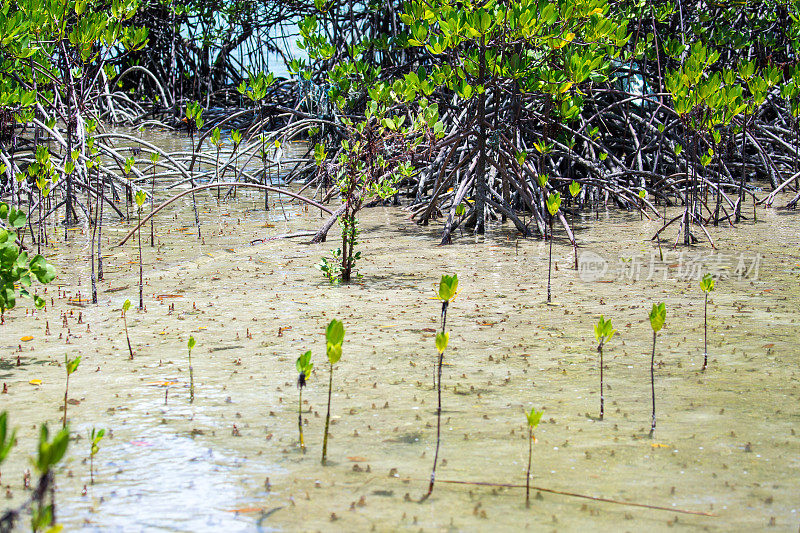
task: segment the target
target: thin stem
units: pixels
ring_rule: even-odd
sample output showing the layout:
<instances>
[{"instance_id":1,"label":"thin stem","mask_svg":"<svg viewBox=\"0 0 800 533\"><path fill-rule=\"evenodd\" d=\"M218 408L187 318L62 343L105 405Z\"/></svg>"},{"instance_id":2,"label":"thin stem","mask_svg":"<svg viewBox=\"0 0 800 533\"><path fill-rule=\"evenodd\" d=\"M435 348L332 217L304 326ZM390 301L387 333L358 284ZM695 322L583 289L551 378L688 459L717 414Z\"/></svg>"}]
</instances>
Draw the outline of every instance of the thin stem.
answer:
<instances>
[{"instance_id":1,"label":"thin stem","mask_svg":"<svg viewBox=\"0 0 800 533\"><path fill-rule=\"evenodd\" d=\"M603 365L603 342L601 341L597 348L599 353L600 359L600 415L599 417L602 421L604 417L604 390Z\"/></svg>"},{"instance_id":2,"label":"thin stem","mask_svg":"<svg viewBox=\"0 0 800 533\"><path fill-rule=\"evenodd\" d=\"M142 257L141 234L141 229L137 232L138 236L139 268L139 310L143 310L144 307L143 302L143 276ZM139 223L141 223L141 207L139 207L138 212Z\"/></svg>"},{"instance_id":3,"label":"thin stem","mask_svg":"<svg viewBox=\"0 0 800 533\"><path fill-rule=\"evenodd\" d=\"M127 343L129 350L129 360L133 360L133 353L129 336L128 332L126 315L123 311L123 316L125 332L126 336Z\"/></svg>"},{"instance_id":4,"label":"thin stem","mask_svg":"<svg viewBox=\"0 0 800 533\"><path fill-rule=\"evenodd\" d=\"M441 330L444 334L446 324L446 320L447 310L449 306L449 300L443 300L442 303L441 320L442 318L442 328ZM436 388L437 379L436 372L436 363L434 363L433 376L433 388Z\"/></svg>"},{"instance_id":5,"label":"thin stem","mask_svg":"<svg viewBox=\"0 0 800 533\"><path fill-rule=\"evenodd\" d=\"M305 453L306 448L305 447L303 434L302 421L302 387L299 387L298 419L299 441L301 450Z\"/></svg>"},{"instance_id":6,"label":"thin stem","mask_svg":"<svg viewBox=\"0 0 800 533\"><path fill-rule=\"evenodd\" d=\"M69 372L67 373L64 400L64 414L63 419L62 428L66 428L67 422L68 395L69 377L70 376Z\"/></svg>"},{"instance_id":7,"label":"thin stem","mask_svg":"<svg viewBox=\"0 0 800 533\"><path fill-rule=\"evenodd\" d=\"M551 214L550 219L550 241L549 248L548 271L547 299L547 303L551 303L551 271L552 255L553 233L553 217Z\"/></svg>"},{"instance_id":8,"label":"thin stem","mask_svg":"<svg viewBox=\"0 0 800 533\"><path fill-rule=\"evenodd\" d=\"M702 371L705 371L707 367L707 358L708 354L707 341L707 315L708 297L708 293L705 293L704 318L704 361Z\"/></svg>"},{"instance_id":9,"label":"thin stem","mask_svg":"<svg viewBox=\"0 0 800 533\"><path fill-rule=\"evenodd\" d=\"M155 185L156 167L154 162L153 167L153 175L151 183L151 215L154 209L155 199ZM154 221L151 216L151 225L150 246L154 248Z\"/></svg>"},{"instance_id":10,"label":"thin stem","mask_svg":"<svg viewBox=\"0 0 800 533\"><path fill-rule=\"evenodd\" d=\"M430 496L434 487L436 470L438 459L440 444L441 416L441 404L442 406L441 397L441 380L443 356L443 352L440 352L438 357L437 372L437 392L438 396L437 419L436 446L434 460L428 492L424 499Z\"/></svg>"},{"instance_id":11,"label":"thin stem","mask_svg":"<svg viewBox=\"0 0 800 533\"><path fill-rule=\"evenodd\" d=\"M330 407L331 403L332 383L333 365L331 362L330 367L329 383L328 396L328 401L324 434L323 445L322 457L321 462L322 466L326 466L327 454L327 449L328 435L330 419Z\"/></svg>"},{"instance_id":12,"label":"thin stem","mask_svg":"<svg viewBox=\"0 0 800 533\"><path fill-rule=\"evenodd\" d=\"M656 427L656 406L655 401L654 378L654 363L656 340L656 333L657 332L653 331L653 345L651 357L651 364L650 368L651 378L652 409L652 422L650 434L652 436Z\"/></svg>"},{"instance_id":13,"label":"thin stem","mask_svg":"<svg viewBox=\"0 0 800 533\"><path fill-rule=\"evenodd\" d=\"M532 447L533 437L532 428L529 424L529 453L527 469L526 484L526 507L530 506L529 500L530 484L531 473L532 453Z\"/></svg>"},{"instance_id":14,"label":"thin stem","mask_svg":"<svg viewBox=\"0 0 800 533\"><path fill-rule=\"evenodd\" d=\"M190 382L190 403L193 403L194 397L194 390L193 373L193 369L191 357L191 350L190 348L188 355L189 360Z\"/></svg>"}]
</instances>

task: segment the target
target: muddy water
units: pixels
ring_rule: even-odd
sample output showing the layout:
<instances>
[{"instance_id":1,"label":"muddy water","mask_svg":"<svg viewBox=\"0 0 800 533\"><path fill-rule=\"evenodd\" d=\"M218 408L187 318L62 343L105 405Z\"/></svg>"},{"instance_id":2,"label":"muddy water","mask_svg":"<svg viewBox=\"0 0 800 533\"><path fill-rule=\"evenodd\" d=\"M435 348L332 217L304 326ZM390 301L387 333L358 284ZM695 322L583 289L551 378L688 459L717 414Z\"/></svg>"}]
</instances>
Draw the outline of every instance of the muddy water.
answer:
<instances>
[{"instance_id":1,"label":"muddy water","mask_svg":"<svg viewBox=\"0 0 800 533\"><path fill-rule=\"evenodd\" d=\"M60 277L47 291L48 309L34 313L20 305L0 328L0 380L9 386L0 402L19 431L18 444L1 470L11 507L29 496L21 485L39 423L61 424L65 354L84 358L70 381L69 421L75 439L58 474L58 519L70 530L265 530L384 531L520 529L545 530L756 530L797 531L800 521L800 469L797 308L800 303L800 222L796 213L761 210L758 224L711 231L719 252L704 243L681 255L664 245L664 261L648 239L660 225L637 216L606 212L576 221L582 254L581 272L571 269L573 249L563 240L554 245L553 305L546 305L547 247L537 240L519 240L507 227L496 227L484 238L460 237L452 247L436 247L440 225L419 228L395 208L368 209L361 218L361 278L348 286L330 287L313 265L337 246L335 228L328 243L307 246L296 239L250 243L255 239L319 227L320 212L290 204L264 212L261 194L243 194L218 208L212 192L198 195L204 241L198 241L188 198L157 217L157 247L143 246L146 311L138 311L136 243L111 248L131 226L115 224L104 232L106 280L99 284L99 306L83 303L90 291L87 233L80 229L49 251ZM450 346L445 357L442 441L438 479L524 484L528 445L523 409L545 409L533 449L533 484L544 488L714 514L697 516L599 502L535 491L531 508L524 506L524 490L438 483L430 501L416 503L426 490L435 445L434 338L440 311L432 289L442 273L459 273L461 292L449 311ZM335 367L329 466L319 466L329 370L324 358L324 326L335 316L347 327L343 357ZM665 301L668 315L656 347L657 430L651 439L649 365L652 336L647 317L652 302ZM599 372L592 327L602 313L620 330L605 350L606 418L599 422ZM315 365L302 405L307 454L298 451L295 358L311 348ZM709 369L702 374L703 300L695 275L708 269L722 275L709 302ZM95 460L95 485L89 485L88 434L92 427L110 430ZM120 310L126 297L135 303L127 318L135 360L129 361ZM193 355L196 401L189 403L188 335L198 340Z\"/></svg>"}]
</instances>

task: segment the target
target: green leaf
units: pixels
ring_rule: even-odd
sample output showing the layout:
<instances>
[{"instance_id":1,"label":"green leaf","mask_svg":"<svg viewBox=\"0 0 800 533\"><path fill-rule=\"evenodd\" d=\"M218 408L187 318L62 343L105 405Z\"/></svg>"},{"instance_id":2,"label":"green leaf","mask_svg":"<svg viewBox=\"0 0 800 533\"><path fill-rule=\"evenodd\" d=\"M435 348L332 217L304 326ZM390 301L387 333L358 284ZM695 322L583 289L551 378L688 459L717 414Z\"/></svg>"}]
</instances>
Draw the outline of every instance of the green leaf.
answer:
<instances>
[{"instance_id":1,"label":"green leaf","mask_svg":"<svg viewBox=\"0 0 800 533\"><path fill-rule=\"evenodd\" d=\"M193 336L190 335L188 342L187 343L188 349L191 353L191 350L195 347L196 343L196 341Z\"/></svg>"},{"instance_id":2,"label":"green leaf","mask_svg":"<svg viewBox=\"0 0 800 533\"><path fill-rule=\"evenodd\" d=\"M597 341L603 343L610 341L616 331L613 327L611 320L605 320L602 314L598 322L594 327L595 336Z\"/></svg>"},{"instance_id":3,"label":"green leaf","mask_svg":"<svg viewBox=\"0 0 800 533\"><path fill-rule=\"evenodd\" d=\"M435 339L436 347L439 353L444 353L448 345L449 341L449 333L443 332L438 332Z\"/></svg>"},{"instance_id":4,"label":"green leaf","mask_svg":"<svg viewBox=\"0 0 800 533\"><path fill-rule=\"evenodd\" d=\"M581 189L581 185L577 182L573 180L570 185L569 187L569 191L572 197L575 197L580 193Z\"/></svg>"},{"instance_id":5,"label":"green leaf","mask_svg":"<svg viewBox=\"0 0 800 533\"><path fill-rule=\"evenodd\" d=\"M528 425L532 428L537 427L543 415L543 411L537 411L533 407L530 412L526 413L526 417Z\"/></svg>"},{"instance_id":6,"label":"green leaf","mask_svg":"<svg viewBox=\"0 0 800 533\"><path fill-rule=\"evenodd\" d=\"M559 209L561 204L561 196L559 192L556 192L549 195L546 201L547 209L551 216L555 216Z\"/></svg>"},{"instance_id":7,"label":"green leaf","mask_svg":"<svg viewBox=\"0 0 800 533\"><path fill-rule=\"evenodd\" d=\"M66 367L67 375L70 375L76 371L81 361L81 356L72 359L71 360L67 359Z\"/></svg>"},{"instance_id":8,"label":"green leaf","mask_svg":"<svg viewBox=\"0 0 800 533\"><path fill-rule=\"evenodd\" d=\"M345 333L345 329L342 322L334 318L328 325L326 329L326 340L328 344L333 345L342 345Z\"/></svg>"},{"instance_id":9,"label":"green leaf","mask_svg":"<svg viewBox=\"0 0 800 533\"><path fill-rule=\"evenodd\" d=\"M131 303L129 299L126 299L122 307L123 313L127 312L130 308L131 307Z\"/></svg>"},{"instance_id":10,"label":"green leaf","mask_svg":"<svg viewBox=\"0 0 800 533\"><path fill-rule=\"evenodd\" d=\"M16 430L11 430L10 434L9 436L8 419L8 415L6 411L3 411L0 415L0 465L4 461L11 449L15 445Z\"/></svg>"},{"instance_id":11,"label":"green leaf","mask_svg":"<svg viewBox=\"0 0 800 533\"><path fill-rule=\"evenodd\" d=\"M11 226L16 229L20 228L24 226L27 220L25 213L12 207L9 212L8 220Z\"/></svg>"},{"instance_id":12,"label":"green leaf","mask_svg":"<svg viewBox=\"0 0 800 533\"><path fill-rule=\"evenodd\" d=\"M135 202L140 209L143 205L146 199L146 195L143 190L138 190L135 196Z\"/></svg>"},{"instance_id":13,"label":"green leaf","mask_svg":"<svg viewBox=\"0 0 800 533\"><path fill-rule=\"evenodd\" d=\"M296 362L296 367L297 371L305 374L306 378L308 377L310 371L313 366L310 362L312 352L309 350L300 356L299 356Z\"/></svg>"},{"instance_id":14,"label":"green leaf","mask_svg":"<svg viewBox=\"0 0 800 533\"><path fill-rule=\"evenodd\" d=\"M706 273L701 280L700 285L702 292L708 293L714 290L715 285L715 281L713 277L710 273Z\"/></svg>"},{"instance_id":15,"label":"green leaf","mask_svg":"<svg viewBox=\"0 0 800 533\"><path fill-rule=\"evenodd\" d=\"M649 316L650 320L651 326L654 332L658 332L663 326L665 322L666 314L665 305L663 302L658 304L653 304L653 306Z\"/></svg>"},{"instance_id":16,"label":"green leaf","mask_svg":"<svg viewBox=\"0 0 800 533\"><path fill-rule=\"evenodd\" d=\"M455 297L458 291L458 278L456 274L452 275L453 276L442 275L439 286L438 293L438 297L440 300L449 302Z\"/></svg>"},{"instance_id":17,"label":"green leaf","mask_svg":"<svg viewBox=\"0 0 800 533\"><path fill-rule=\"evenodd\" d=\"M330 364L334 364L338 362L342 355L342 344L332 344L328 341L326 348L326 353Z\"/></svg>"}]
</instances>

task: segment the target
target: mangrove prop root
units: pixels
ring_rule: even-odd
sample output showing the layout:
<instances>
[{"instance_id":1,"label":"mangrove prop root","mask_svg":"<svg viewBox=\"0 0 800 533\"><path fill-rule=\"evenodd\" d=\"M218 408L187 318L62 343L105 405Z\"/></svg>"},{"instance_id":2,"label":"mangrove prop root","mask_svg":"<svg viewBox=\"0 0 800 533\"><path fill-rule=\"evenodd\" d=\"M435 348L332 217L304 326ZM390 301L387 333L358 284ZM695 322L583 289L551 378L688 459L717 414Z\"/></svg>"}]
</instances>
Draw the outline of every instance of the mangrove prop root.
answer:
<instances>
[{"instance_id":1,"label":"mangrove prop root","mask_svg":"<svg viewBox=\"0 0 800 533\"><path fill-rule=\"evenodd\" d=\"M330 209L313 200L280 188L260 184L226 182L222 183L214 183L195 187L182 192L170 198L156 208L143 219L132 229L126 235L116 246L123 246L127 241L140 227L148 222L153 216L172 203L189 194L194 194L195 192L207 189L225 187L241 187L268 190L280 194L284 194L314 206L330 214L333 213Z\"/></svg>"},{"instance_id":2,"label":"mangrove prop root","mask_svg":"<svg viewBox=\"0 0 800 533\"><path fill-rule=\"evenodd\" d=\"M565 496L586 499L594 501L649 509L691 515L713 517L718 517L714 513L647 504L635 502L630 502L600 497L530 485L531 490ZM511 488L520 488L525 489L527 485L521 484L495 483L487 482L437 479L437 483L464 485ZM423 479L417 478L404 478L401 480L405 482L416 481L423 481Z\"/></svg>"}]
</instances>

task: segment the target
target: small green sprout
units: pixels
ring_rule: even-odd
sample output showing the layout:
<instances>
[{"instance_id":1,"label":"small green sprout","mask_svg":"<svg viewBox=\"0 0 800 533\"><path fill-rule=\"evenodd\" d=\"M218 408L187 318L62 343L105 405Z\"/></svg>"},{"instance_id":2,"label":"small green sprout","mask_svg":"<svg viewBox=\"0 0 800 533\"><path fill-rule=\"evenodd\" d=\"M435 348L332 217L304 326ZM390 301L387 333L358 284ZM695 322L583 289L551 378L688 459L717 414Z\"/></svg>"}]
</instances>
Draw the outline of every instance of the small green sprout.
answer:
<instances>
[{"instance_id":1,"label":"small green sprout","mask_svg":"<svg viewBox=\"0 0 800 533\"><path fill-rule=\"evenodd\" d=\"M327 459L327 447L330 419L330 412L332 389L332 383L333 367L340 359L342 355L342 345L345 333L345 329L342 322L334 318L328 325L326 329L326 352L330 367L328 395L328 401L325 426L321 464L325 467Z\"/></svg>"},{"instance_id":2,"label":"small green sprout","mask_svg":"<svg viewBox=\"0 0 800 533\"><path fill-rule=\"evenodd\" d=\"M613 328L611 320L605 320L602 314L598 322L594 327L595 336L598 343L597 350L599 352L600 360L600 420L602 420L604 416L604 384L603 373L604 369L603 354L603 348L606 342L609 342L616 332Z\"/></svg>"},{"instance_id":3,"label":"small green sprout","mask_svg":"<svg viewBox=\"0 0 800 533\"><path fill-rule=\"evenodd\" d=\"M580 192L582 187L581 186L577 181L573 180L570 185L569 188L569 192L572 197L577 197Z\"/></svg>"},{"instance_id":4,"label":"small green sprout","mask_svg":"<svg viewBox=\"0 0 800 533\"><path fill-rule=\"evenodd\" d=\"M105 434L105 429L96 430L95 428L92 428L89 435L90 445L90 484L94 485L94 480L93 475L94 471L93 464L94 457L99 451L99 444Z\"/></svg>"},{"instance_id":5,"label":"small green sprout","mask_svg":"<svg viewBox=\"0 0 800 533\"><path fill-rule=\"evenodd\" d=\"M190 374L190 404L194 399L194 392L193 369L191 355L192 351L196 344L194 337L190 335L189 339L187 343L188 351L189 368Z\"/></svg>"},{"instance_id":6,"label":"small green sprout","mask_svg":"<svg viewBox=\"0 0 800 533\"><path fill-rule=\"evenodd\" d=\"M654 304L650 313L649 317L652 328L655 334L663 327L665 320L666 314L665 305L663 302L658 304Z\"/></svg>"},{"instance_id":7,"label":"small green sprout","mask_svg":"<svg viewBox=\"0 0 800 533\"><path fill-rule=\"evenodd\" d=\"M561 196L559 192L554 192L548 196L546 202L548 211L553 218L558 211L560 207L561 203Z\"/></svg>"},{"instance_id":8,"label":"small green sprout","mask_svg":"<svg viewBox=\"0 0 800 533\"><path fill-rule=\"evenodd\" d=\"M441 437L442 387L441 388L442 369L444 353L449 343L449 333L445 331L447 310L450 302L454 300L458 292L458 276L455 274L451 276L445 275L441 277L437 296L442 302L442 308L441 312L442 322L442 330L436 334L435 343L438 355L434 373L434 386L437 390L437 420L436 445L434 459L428 491L423 497L422 501L426 500L432 493L434 487Z\"/></svg>"},{"instance_id":9,"label":"small green sprout","mask_svg":"<svg viewBox=\"0 0 800 533\"><path fill-rule=\"evenodd\" d=\"M715 280L711 274L708 273L703 276L700 283L700 287L704 294L704 359L702 371L705 371L707 367L708 352L707 331L707 321L708 299L709 293L713 291L715 287Z\"/></svg>"},{"instance_id":10,"label":"small green sprout","mask_svg":"<svg viewBox=\"0 0 800 533\"><path fill-rule=\"evenodd\" d=\"M137 230L138 244L139 279L139 310L144 309L143 300L143 273L142 258L141 235L141 227ZM143 190L138 190L135 196L135 201L137 205L138 223L141 224L141 220L142 208L146 199L146 195Z\"/></svg>"},{"instance_id":11,"label":"small green sprout","mask_svg":"<svg viewBox=\"0 0 800 533\"><path fill-rule=\"evenodd\" d=\"M35 497L31 503L32 518L31 523L33 531L50 531L54 524L55 510L55 491L50 489L55 484L53 470L63 458L69 445L69 428L63 428L51 438L46 424L42 424L40 432L37 457L32 461L40 476L39 483L34 493L43 495L50 494L50 503L45 505L45 496Z\"/></svg>"},{"instance_id":12,"label":"small green sprout","mask_svg":"<svg viewBox=\"0 0 800 533\"><path fill-rule=\"evenodd\" d=\"M543 411L536 411L535 408L531 408L530 412L526 412L525 414L529 432L529 453L526 480L526 507L530 507L529 491L530 493L531 466L532 462L532 445L535 439L534 436L533 431L538 425L543 415Z\"/></svg>"},{"instance_id":13,"label":"small green sprout","mask_svg":"<svg viewBox=\"0 0 800 533\"><path fill-rule=\"evenodd\" d=\"M548 274L547 297L547 302L551 303L551 272L552 258L553 230L553 220L561 205L561 197L560 193L556 192L548 195L546 202L547 209L550 215L549 223L550 233L549 258L548 259Z\"/></svg>"},{"instance_id":14,"label":"small green sprout","mask_svg":"<svg viewBox=\"0 0 800 533\"><path fill-rule=\"evenodd\" d=\"M307 384L314 365L310 361L312 353L311 350L309 350L297 358L296 364L296 368L299 373L297 384L299 391L298 416L299 442L302 451L305 453L305 446L303 433L302 408L302 390Z\"/></svg>"},{"instance_id":15,"label":"small green sprout","mask_svg":"<svg viewBox=\"0 0 800 533\"><path fill-rule=\"evenodd\" d=\"M122 315L124 323L124 326L127 344L129 349L129 359L133 361L133 353L128 331L127 324L126 314L129 310L131 306L131 303L129 299L126 299L122 307Z\"/></svg>"},{"instance_id":16,"label":"small green sprout","mask_svg":"<svg viewBox=\"0 0 800 533\"><path fill-rule=\"evenodd\" d=\"M654 363L656 340L657 332L662 329L665 322L666 314L665 304L663 302L658 304L653 304L653 306L649 316L651 327L653 330L653 345L651 357L651 363L650 367L651 379L652 409L652 422L650 434L652 436L656 427L655 391L654 388Z\"/></svg>"},{"instance_id":17,"label":"small green sprout","mask_svg":"<svg viewBox=\"0 0 800 533\"><path fill-rule=\"evenodd\" d=\"M63 422L62 427L66 428L67 422L68 392L69 382L70 376L77 370L79 365L81 361L81 356L70 359L65 354L66 372L66 379L64 401L64 411Z\"/></svg>"}]
</instances>

